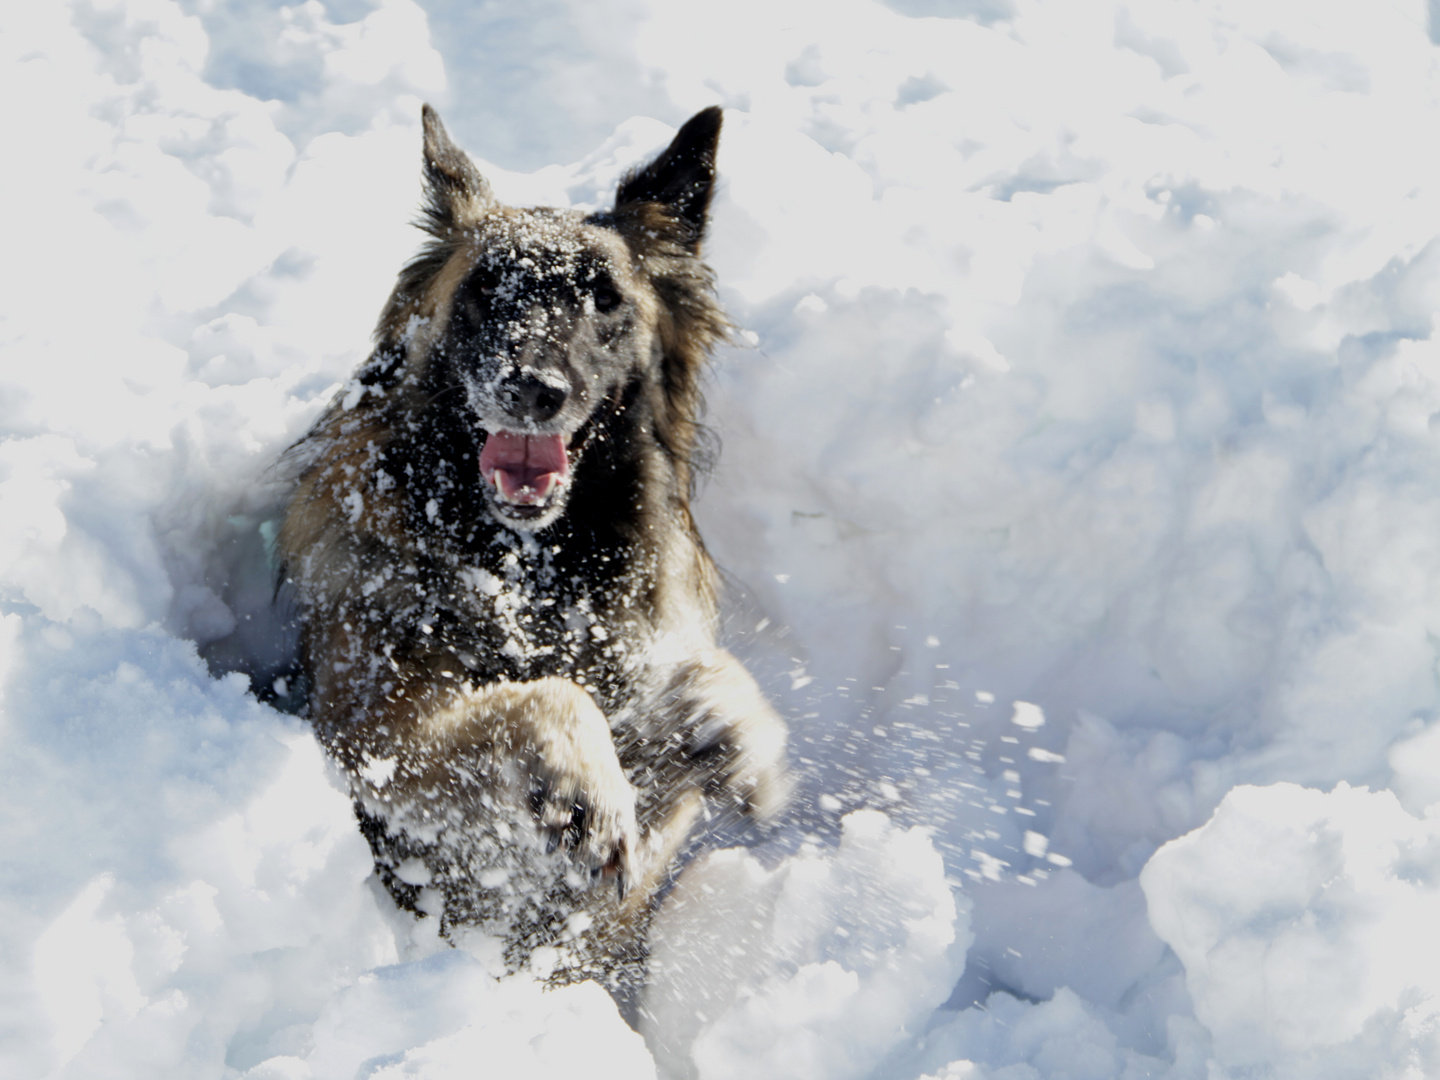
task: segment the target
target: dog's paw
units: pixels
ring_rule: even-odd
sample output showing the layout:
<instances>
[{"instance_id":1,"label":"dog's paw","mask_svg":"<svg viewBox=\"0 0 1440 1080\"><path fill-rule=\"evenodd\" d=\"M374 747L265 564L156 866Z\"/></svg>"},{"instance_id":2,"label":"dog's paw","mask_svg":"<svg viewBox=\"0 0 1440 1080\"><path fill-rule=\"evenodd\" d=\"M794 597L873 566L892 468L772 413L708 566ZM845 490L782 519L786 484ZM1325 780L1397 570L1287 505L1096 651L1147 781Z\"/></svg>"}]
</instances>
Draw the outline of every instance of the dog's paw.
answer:
<instances>
[{"instance_id":1,"label":"dog's paw","mask_svg":"<svg viewBox=\"0 0 1440 1080\"><path fill-rule=\"evenodd\" d=\"M561 851L589 870L594 878L613 879L622 899L634 880L633 862L637 841L634 791L622 775L614 783L615 778L537 763L530 773L530 805L545 841L547 852Z\"/></svg>"},{"instance_id":2,"label":"dog's paw","mask_svg":"<svg viewBox=\"0 0 1440 1080\"><path fill-rule=\"evenodd\" d=\"M712 718L694 729L686 747L686 754L711 774L706 789L711 798L744 814L763 821L776 817L789 801L793 785L785 762L786 730L783 722L770 706L762 700L753 705L753 711L740 720Z\"/></svg>"},{"instance_id":3,"label":"dog's paw","mask_svg":"<svg viewBox=\"0 0 1440 1080\"><path fill-rule=\"evenodd\" d=\"M728 651L711 649L678 669L669 690L683 741L683 752L693 770L703 775L705 792L722 809L730 809L763 820L776 816L788 801L792 787L786 764L787 727L745 669Z\"/></svg>"},{"instance_id":4,"label":"dog's paw","mask_svg":"<svg viewBox=\"0 0 1440 1080\"><path fill-rule=\"evenodd\" d=\"M634 864L638 848L635 791L622 770L605 717L584 690L560 679L537 682L523 714L526 731L529 805L550 851L559 849L597 878L613 879L622 898L635 879Z\"/></svg>"}]
</instances>

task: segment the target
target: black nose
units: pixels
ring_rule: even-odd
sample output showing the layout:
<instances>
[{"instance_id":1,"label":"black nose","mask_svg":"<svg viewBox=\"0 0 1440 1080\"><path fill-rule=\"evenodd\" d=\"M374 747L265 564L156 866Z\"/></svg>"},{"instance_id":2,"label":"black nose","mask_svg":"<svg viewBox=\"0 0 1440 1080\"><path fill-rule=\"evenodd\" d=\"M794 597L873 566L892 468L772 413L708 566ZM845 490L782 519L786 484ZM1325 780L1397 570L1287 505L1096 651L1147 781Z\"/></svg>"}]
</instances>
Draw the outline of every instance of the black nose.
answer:
<instances>
[{"instance_id":1,"label":"black nose","mask_svg":"<svg viewBox=\"0 0 1440 1080\"><path fill-rule=\"evenodd\" d=\"M499 399L506 412L517 419L545 422L553 418L564 405L568 397L568 386L556 379L544 379L532 373L520 373L507 378L500 384Z\"/></svg>"}]
</instances>

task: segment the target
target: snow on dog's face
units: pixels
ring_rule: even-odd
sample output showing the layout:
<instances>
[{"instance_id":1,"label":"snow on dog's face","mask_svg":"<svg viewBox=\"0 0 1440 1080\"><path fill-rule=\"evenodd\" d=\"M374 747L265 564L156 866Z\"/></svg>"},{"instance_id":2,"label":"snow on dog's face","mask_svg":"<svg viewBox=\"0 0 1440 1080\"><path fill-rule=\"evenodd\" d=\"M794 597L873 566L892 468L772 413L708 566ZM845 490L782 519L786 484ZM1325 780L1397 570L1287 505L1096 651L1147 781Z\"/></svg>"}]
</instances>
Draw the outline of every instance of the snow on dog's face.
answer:
<instances>
[{"instance_id":1,"label":"snow on dog's face","mask_svg":"<svg viewBox=\"0 0 1440 1080\"><path fill-rule=\"evenodd\" d=\"M379 330L376 376L399 350L419 407L451 410L473 438L485 508L501 524L524 530L544 529L563 514L587 447L630 402L643 397L655 445L687 477L703 352L726 331L712 296L710 273L698 257L713 185L720 110L706 110L690 120L658 159L622 180L613 210L585 216L567 209L516 209L499 203L469 159L451 143L437 117L427 107L424 114L427 197L422 224L435 238L402 273Z\"/></svg>"},{"instance_id":2,"label":"snow on dog's face","mask_svg":"<svg viewBox=\"0 0 1440 1080\"><path fill-rule=\"evenodd\" d=\"M540 529L562 514L572 478L597 423L617 408L626 385L658 366L658 340L655 330L656 302L648 283L631 272L631 253L615 231L583 221L578 214L558 210L508 211L493 212L475 227L473 241L456 254L466 271L451 295L429 361L442 381L460 389L474 425L481 475L490 512L506 524L521 528Z\"/></svg>"}]
</instances>

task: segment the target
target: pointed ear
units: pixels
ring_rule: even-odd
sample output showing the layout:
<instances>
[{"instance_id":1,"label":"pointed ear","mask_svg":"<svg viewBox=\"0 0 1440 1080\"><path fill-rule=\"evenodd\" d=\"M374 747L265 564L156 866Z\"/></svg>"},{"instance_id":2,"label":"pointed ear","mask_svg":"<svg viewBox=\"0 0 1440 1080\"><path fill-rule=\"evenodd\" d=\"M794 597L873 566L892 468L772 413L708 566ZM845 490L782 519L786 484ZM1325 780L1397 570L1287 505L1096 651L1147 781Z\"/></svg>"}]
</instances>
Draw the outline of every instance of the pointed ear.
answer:
<instances>
[{"instance_id":1,"label":"pointed ear","mask_svg":"<svg viewBox=\"0 0 1440 1080\"><path fill-rule=\"evenodd\" d=\"M684 243L693 252L698 252L705 229L714 187L716 153L723 116L721 107L713 106L696 114L679 131L668 148L651 163L626 175L618 188L615 209L620 216L625 208L642 203L658 203L665 207L682 230Z\"/></svg>"},{"instance_id":2,"label":"pointed ear","mask_svg":"<svg viewBox=\"0 0 1440 1080\"><path fill-rule=\"evenodd\" d=\"M426 103L422 109L425 194L421 227L440 238L457 228L462 228L483 216L495 201L489 185L465 153L454 145L435 111Z\"/></svg>"}]
</instances>

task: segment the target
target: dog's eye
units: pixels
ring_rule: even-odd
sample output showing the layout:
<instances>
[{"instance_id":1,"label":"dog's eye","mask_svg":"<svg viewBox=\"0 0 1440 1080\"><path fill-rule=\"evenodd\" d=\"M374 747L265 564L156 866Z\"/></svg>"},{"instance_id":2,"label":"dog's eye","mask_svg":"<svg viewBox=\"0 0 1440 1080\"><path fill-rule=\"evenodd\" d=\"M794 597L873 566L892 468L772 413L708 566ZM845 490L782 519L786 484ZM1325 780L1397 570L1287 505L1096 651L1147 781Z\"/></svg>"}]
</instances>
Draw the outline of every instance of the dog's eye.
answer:
<instances>
[{"instance_id":1,"label":"dog's eye","mask_svg":"<svg viewBox=\"0 0 1440 1080\"><path fill-rule=\"evenodd\" d=\"M597 283L593 288L593 300L596 310L601 313L610 313L620 306L622 299L617 289L609 283L603 281Z\"/></svg>"},{"instance_id":2,"label":"dog's eye","mask_svg":"<svg viewBox=\"0 0 1440 1080\"><path fill-rule=\"evenodd\" d=\"M500 276L493 268L481 267L472 273L468 283L468 291L477 297L487 300L495 295L500 284Z\"/></svg>"},{"instance_id":3,"label":"dog's eye","mask_svg":"<svg viewBox=\"0 0 1440 1080\"><path fill-rule=\"evenodd\" d=\"M486 268L480 268L475 271L456 295L455 310L473 328L480 328L489 321L500 283L498 275Z\"/></svg>"}]
</instances>

